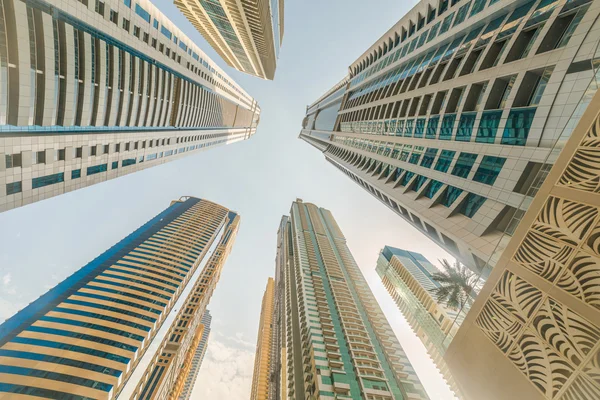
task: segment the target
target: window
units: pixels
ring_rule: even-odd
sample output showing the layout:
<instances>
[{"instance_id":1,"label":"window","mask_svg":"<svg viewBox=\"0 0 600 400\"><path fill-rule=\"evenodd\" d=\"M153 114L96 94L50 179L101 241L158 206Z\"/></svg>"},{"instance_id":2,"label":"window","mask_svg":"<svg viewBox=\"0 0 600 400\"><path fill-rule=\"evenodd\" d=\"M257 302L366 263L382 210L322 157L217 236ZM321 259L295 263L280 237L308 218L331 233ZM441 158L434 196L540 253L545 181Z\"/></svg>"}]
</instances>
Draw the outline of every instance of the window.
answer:
<instances>
[{"instance_id":1,"label":"window","mask_svg":"<svg viewBox=\"0 0 600 400\"><path fill-rule=\"evenodd\" d=\"M525 75L513 102L513 107L520 107L537 106L540 102L548 82L553 72L554 66L552 66L541 70L535 71L528 71Z\"/></svg>"},{"instance_id":2,"label":"window","mask_svg":"<svg viewBox=\"0 0 600 400\"><path fill-rule=\"evenodd\" d=\"M469 16L471 17L472 16L478 13L483 10L486 4L487 0L475 0Z\"/></svg>"},{"instance_id":3,"label":"window","mask_svg":"<svg viewBox=\"0 0 600 400\"><path fill-rule=\"evenodd\" d=\"M107 171L107 164L100 164L102 165L92 166L87 168L87 174L88 176Z\"/></svg>"},{"instance_id":4,"label":"window","mask_svg":"<svg viewBox=\"0 0 600 400\"><path fill-rule=\"evenodd\" d=\"M428 148L425 153L422 160L420 165L426 168L430 168L437 154L438 150L439 149L432 148Z\"/></svg>"},{"instance_id":5,"label":"window","mask_svg":"<svg viewBox=\"0 0 600 400\"><path fill-rule=\"evenodd\" d=\"M62 150L58 150L58 160L60 161L64 161L66 157L65 150L66 149L60 149Z\"/></svg>"},{"instance_id":6,"label":"window","mask_svg":"<svg viewBox=\"0 0 600 400\"><path fill-rule=\"evenodd\" d=\"M71 170L71 179L76 179L81 177L81 169Z\"/></svg>"},{"instance_id":7,"label":"window","mask_svg":"<svg viewBox=\"0 0 600 400\"><path fill-rule=\"evenodd\" d=\"M130 21L127 19L123 18L122 24L122 28L128 32L129 32L130 28Z\"/></svg>"},{"instance_id":8,"label":"window","mask_svg":"<svg viewBox=\"0 0 600 400\"><path fill-rule=\"evenodd\" d=\"M97 154L97 146L95 145L89 147L89 155L92 156L96 156Z\"/></svg>"},{"instance_id":9,"label":"window","mask_svg":"<svg viewBox=\"0 0 600 400\"><path fill-rule=\"evenodd\" d=\"M20 180L19 182L15 182L6 184L6 195L10 195L22 192L22 183Z\"/></svg>"},{"instance_id":10,"label":"window","mask_svg":"<svg viewBox=\"0 0 600 400\"><path fill-rule=\"evenodd\" d=\"M457 141L463 141L467 142L470 141L475 120L476 116L476 113L463 113L460 119L455 139Z\"/></svg>"},{"instance_id":11,"label":"window","mask_svg":"<svg viewBox=\"0 0 600 400\"><path fill-rule=\"evenodd\" d=\"M444 206L449 208L463 192L463 190L449 185L442 195L440 199L440 204L444 205Z\"/></svg>"},{"instance_id":12,"label":"window","mask_svg":"<svg viewBox=\"0 0 600 400\"><path fill-rule=\"evenodd\" d=\"M22 165L22 161L21 154L14 154L10 155L5 155L6 168L10 168L21 167Z\"/></svg>"},{"instance_id":13,"label":"window","mask_svg":"<svg viewBox=\"0 0 600 400\"><path fill-rule=\"evenodd\" d=\"M158 29L159 25L159 23L156 18L155 20L154 18L153 23L153 27L154 29Z\"/></svg>"},{"instance_id":14,"label":"window","mask_svg":"<svg viewBox=\"0 0 600 400\"><path fill-rule=\"evenodd\" d=\"M472 218L483 204L487 198L471 193L469 193L466 197L460 208L459 212L467 217Z\"/></svg>"},{"instance_id":15,"label":"window","mask_svg":"<svg viewBox=\"0 0 600 400\"><path fill-rule=\"evenodd\" d=\"M123 2L125 5L126 6L129 8L131 8L131 0L123 0Z\"/></svg>"},{"instance_id":16,"label":"window","mask_svg":"<svg viewBox=\"0 0 600 400\"><path fill-rule=\"evenodd\" d=\"M110 14L109 20L115 24L116 25L118 25L118 12L115 11L111 9Z\"/></svg>"},{"instance_id":17,"label":"window","mask_svg":"<svg viewBox=\"0 0 600 400\"><path fill-rule=\"evenodd\" d=\"M131 165L136 164L136 159L125 159L123 160L122 161L122 167L125 167Z\"/></svg>"},{"instance_id":18,"label":"window","mask_svg":"<svg viewBox=\"0 0 600 400\"><path fill-rule=\"evenodd\" d=\"M470 4L470 2L464 5L458 10L456 18L454 22L453 26L455 26L463 22L464 21L468 11Z\"/></svg>"},{"instance_id":19,"label":"window","mask_svg":"<svg viewBox=\"0 0 600 400\"><path fill-rule=\"evenodd\" d=\"M172 35L171 31L164 26L163 27L162 25L160 30L163 35L169 39L172 39Z\"/></svg>"},{"instance_id":20,"label":"window","mask_svg":"<svg viewBox=\"0 0 600 400\"><path fill-rule=\"evenodd\" d=\"M136 4L135 11L137 15L138 15L147 22L150 23L151 17L150 19L150 14L143 8L138 4Z\"/></svg>"},{"instance_id":21,"label":"window","mask_svg":"<svg viewBox=\"0 0 600 400\"><path fill-rule=\"evenodd\" d=\"M113 161L112 164L111 169L117 169L118 167L118 161Z\"/></svg>"},{"instance_id":22,"label":"window","mask_svg":"<svg viewBox=\"0 0 600 400\"><path fill-rule=\"evenodd\" d=\"M477 154L462 152L459 156L457 161L452 171L452 175L458 176L463 178L467 178L475 161L477 157Z\"/></svg>"},{"instance_id":23,"label":"window","mask_svg":"<svg viewBox=\"0 0 600 400\"><path fill-rule=\"evenodd\" d=\"M450 140L452 136L452 133L456 116L455 114L451 114L449 115L445 115L442 121L442 125L440 129L439 139L442 140Z\"/></svg>"},{"instance_id":24,"label":"window","mask_svg":"<svg viewBox=\"0 0 600 400\"><path fill-rule=\"evenodd\" d=\"M431 117L428 122L426 133L426 138L431 139L435 139L439 120L439 116L434 116L436 117Z\"/></svg>"},{"instance_id":25,"label":"window","mask_svg":"<svg viewBox=\"0 0 600 400\"><path fill-rule=\"evenodd\" d=\"M414 137L417 138L422 138L424 133L426 120L425 118L420 118L418 119L417 119L414 133Z\"/></svg>"},{"instance_id":26,"label":"window","mask_svg":"<svg viewBox=\"0 0 600 400\"><path fill-rule=\"evenodd\" d=\"M109 149L110 145L104 145L103 148L103 154L107 154L109 153Z\"/></svg>"},{"instance_id":27,"label":"window","mask_svg":"<svg viewBox=\"0 0 600 400\"><path fill-rule=\"evenodd\" d=\"M525 146L529 131L536 112L536 107L532 108L516 109L511 110L508 118L506 124L501 141L502 144Z\"/></svg>"},{"instance_id":28,"label":"window","mask_svg":"<svg viewBox=\"0 0 600 400\"><path fill-rule=\"evenodd\" d=\"M414 184L412 188L415 192L418 192L427 180L428 178L424 176L419 175L418 174L414 180Z\"/></svg>"},{"instance_id":29,"label":"window","mask_svg":"<svg viewBox=\"0 0 600 400\"><path fill-rule=\"evenodd\" d=\"M406 186L407 183L412 179L415 174L415 173L410 171L406 171L406 172L399 181L398 184L400 186Z\"/></svg>"},{"instance_id":30,"label":"window","mask_svg":"<svg viewBox=\"0 0 600 400\"><path fill-rule=\"evenodd\" d=\"M455 151L447 150L442 150L442 151L438 160L434 168L437 171L443 172L447 172L449 168L456 153Z\"/></svg>"},{"instance_id":31,"label":"window","mask_svg":"<svg viewBox=\"0 0 600 400\"><path fill-rule=\"evenodd\" d=\"M479 127L477 132L477 136L475 141L481 143L494 143L497 131L502 115L502 111L484 111L481 118Z\"/></svg>"},{"instance_id":32,"label":"window","mask_svg":"<svg viewBox=\"0 0 600 400\"><path fill-rule=\"evenodd\" d=\"M439 190L443 185L443 183L436 180L431 180L427 188L424 193L425 197L432 199L433 197Z\"/></svg>"},{"instance_id":33,"label":"window","mask_svg":"<svg viewBox=\"0 0 600 400\"><path fill-rule=\"evenodd\" d=\"M503 166L506 160L505 158L500 157L488 156L484 156L482 161L473 178L473 180L479 182L484 183L489 185L493 185Z\"/></svg>"},{"instance_id":34,"label":"window","mask_svg":"<svg viewBox=\"0 0 600 400\"><path fill-rule=\"evenodd\" d=\"M140 37L140 32L141 32L140 28L136 25L135 26L134 24L133 35L139 39Z\"/></svg>"},{"instance_id":35,"label":"window","mask_svg":"<svg viewBox=\"0 0 600 400\"><path fill-rule=\"evenodd\" d=\"M585 6L571 13L565 13L558 16L548 31L541 44L538 50L538 54L562 47L566 46L586 12L589 6Z\"/></svg>"},{"instance_id":36,"label":"window","mask_svg":"<svg viewBox=\"0 0 600 400\"><path fill-rule=\"evenodd\" d=\"M58 173L56 174L50 175L42 177L34 178L32 180L32 189L35 189L50 185L57 183L64 182L64 173Z\"/></svg>"}]
</instances>

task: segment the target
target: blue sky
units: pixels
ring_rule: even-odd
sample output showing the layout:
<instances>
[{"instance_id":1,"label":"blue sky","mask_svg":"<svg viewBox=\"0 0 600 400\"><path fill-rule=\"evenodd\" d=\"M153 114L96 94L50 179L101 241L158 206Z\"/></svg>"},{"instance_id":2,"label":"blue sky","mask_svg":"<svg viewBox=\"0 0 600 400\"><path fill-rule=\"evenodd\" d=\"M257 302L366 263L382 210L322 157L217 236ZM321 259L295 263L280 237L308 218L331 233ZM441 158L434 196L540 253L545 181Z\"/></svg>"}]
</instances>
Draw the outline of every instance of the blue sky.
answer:
<instances>
[{"instance_id":1,"label":"blue sky","mask_svg":"<svg viewBox=\"0 0 600 400\"><path fill-rule=\"evenodd\" d=\"M10 316L168 206L171 200L190 195L214 201L239 212L242 218L240 232L209 307L214 318L209 347L194 394L196 398L248 399L261 301L268 277L273 275L277 230L281 216L288 213L292 201L299 198L331 210L348 240L348 244L432 399L441 400L453 398L420 344L376 276L375 265L379 250L385 245L421 252L437 265L437 258L450 257L435 244L328 163L320 152L297 138L306 107L345 75L348 66L416 3L393 0L321 0L287 1L285 7L285 33L275 80L265 81L238 72L227 66L169 0L155 0L155 4L251 95L259 102L262 112L257 134L248 141L217 148L127 176L0 214L0 320Z\"/></svg>"}]
</instances>

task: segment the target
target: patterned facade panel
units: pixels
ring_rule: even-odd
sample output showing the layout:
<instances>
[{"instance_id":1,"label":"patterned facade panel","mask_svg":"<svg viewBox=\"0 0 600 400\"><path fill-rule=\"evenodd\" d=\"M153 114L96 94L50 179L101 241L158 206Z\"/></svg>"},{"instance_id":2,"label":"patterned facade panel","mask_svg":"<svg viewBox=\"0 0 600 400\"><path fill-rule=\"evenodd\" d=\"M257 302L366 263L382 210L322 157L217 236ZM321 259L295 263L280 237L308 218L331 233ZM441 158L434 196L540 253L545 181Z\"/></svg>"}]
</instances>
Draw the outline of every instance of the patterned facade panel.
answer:
<instances>
[{"instance_id":1,"label":"patterned facade panel","mask_svg":"<svg viewBox=\"0 0 600 400\"><path fill-rule=\"evenodd\" d=\"M577 253L556 283L557 287L567 292L595 308L600 309L600 259L582 251Z\"/></svg>"}]
</instances>

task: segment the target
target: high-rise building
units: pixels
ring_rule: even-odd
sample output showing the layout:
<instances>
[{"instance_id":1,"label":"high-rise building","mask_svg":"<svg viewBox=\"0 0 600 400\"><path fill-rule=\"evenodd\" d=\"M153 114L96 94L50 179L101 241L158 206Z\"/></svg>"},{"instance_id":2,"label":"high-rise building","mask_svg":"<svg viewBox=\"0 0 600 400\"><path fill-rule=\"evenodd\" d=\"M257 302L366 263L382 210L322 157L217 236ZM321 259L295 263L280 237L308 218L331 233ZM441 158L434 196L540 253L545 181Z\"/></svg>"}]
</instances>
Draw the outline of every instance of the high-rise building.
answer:
<instances>
[{"instance_id":1,"label":"high-rise building","mask_svg":"<svg viewBox=\"0 0 600 400\"><path fill-rule=\"evenodd\" d=\"M275 287L283 289L274 294L280 297L279 314L274 318L280 326L281 371L271 376L279 383L281 397L268 397L299 400L310 399L429 399L408 359L352 256L341 231L330 212L299 199L292 204L290 217L283 217L278 236L278 248ZM272 351L275 358L279 351Z\"/></svg>"},{"instance_id":2,"label":"high-rise building","mask_svg":"<svg viewBox=\"0 0 600 400\"><path fill-rule=\"evenodd\" d=\"M207 349L209 335L210 333L210 326L212 318L209 310L206 310L201 320L202 327L198 327L202 330L200 340L193 354L190 369L185 380L184 387L179 397L179 400L189 400L192 394L195 382L197 381L200 368Z\"/></svg>"},{"instance_id":3,"label":"high-rise building","mask_svg":"<svg viewBox=\"0 0 600 400\"><path fill-rule=\"evenodd\" d=\"M271 381L271 360L276 357L279 357L279 352L272 354L272 345L274 309L274 282L273 278L268 278L266 289L263 297L260 316L258 336L256 350L250 400L263 400L276 399L269 396Z\"/></svg>"},{"instance_id":4,"label":"high-rise building","mask_svg":"<svg viewBox=\"0 0 600 400\"><path fill-rule=\"evenodd\" d=\"M98 183L201 151L213 146L247 139L255 133L260 113L257 103L213 62L148 0L60 1L35 1L3 0L0 5L0 104L0 212Z\"/></svg>"},{"instance_id":5,"label":"high-rise building","mask_svg":"<svg viewBox=\"0 0 600 400\"><path fill-rule=\"evenodd\" d=\"M203 36L206 40L228 65L238 70L261 78L270 80L274 78L277 62L284 32L284 0L248 0L241 2L226 0L174 0L175 4Z\"/></svg>"},{"instance_id":6,"label":"high-rise building","mask_svg":"<svg viewBox=\"0 0 600 400\"><path fill-rule=\"evenodd\" d=\"M221 269L234 242L240 219L236 213L209 201L188 197L172 202L168 208L0 325L0 397L14 398L25 395L47 398L107 399L122 398L149 399L178 397L191 367L194 353L202 332L201 318L219 278Z\"/></svg>"},{"instance_id":7,"label":"high-rise building","mask_svg":"<svg viewBox=\"0 0 600 400\"><path fill-rule=\"evenodd\" d=\"M444 341L448 332L452 329L456 331L458 326L454 323L457 318L457 310L448 307L447 304L438 302L432 294L432 290L441 286L432 276L440 271L421 254L386 246L381 252L378 259L376 270L385 286L415 333L423 343L428 353L450 387L459 398L460 394L450 372L443 359L445 352Z\"/></svg>"},{"instance_id":8,"label":"high-rise building","mask_svg":"<svg viewBox=\"0 0 600 400\"><path fill-rule=\"evenodd\" d=\"M323 152L328 161L403 218L475 271L497 262L495 248L504 248L558 154L551 150L563 130L574 128L571 116L583 94L596 88L588 87L597 58L598 1L520 0L422 0L349 66L348 75L307 108L300 137Z\"/></svg>"},{"instance_id":9,"label":"high-rise building","mask_svg":"<svg viewBox=\"0 0 600 400\"><path fill-rule=\"evenodd\" d=\"M566 144L478 296L446 352L445 360L466 400L493 400L516 399L539 400L583 400L600 399L600 193L599 189L600 175L600 93L596 93L573 131L566 131ZM594 87L600 84L599 72ZM592 6L597 9L599 5L596 1Z\"/></svg>"}]
</instances>

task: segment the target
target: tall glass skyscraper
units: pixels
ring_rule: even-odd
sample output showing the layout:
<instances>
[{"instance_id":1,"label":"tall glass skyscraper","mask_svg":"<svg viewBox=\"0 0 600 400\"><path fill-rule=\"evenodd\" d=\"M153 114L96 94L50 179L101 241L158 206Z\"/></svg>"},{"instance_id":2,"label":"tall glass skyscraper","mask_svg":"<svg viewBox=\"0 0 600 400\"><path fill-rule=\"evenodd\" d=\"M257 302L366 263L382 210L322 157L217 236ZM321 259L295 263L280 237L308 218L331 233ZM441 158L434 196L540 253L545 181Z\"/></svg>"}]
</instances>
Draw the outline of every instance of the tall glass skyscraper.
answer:
<instances>
[{"instance_id":1,"label":"tall glass skyscraper","mask_svg":"<svg viewBox=\"0 0 600 400\"><path fill-rule=\"evenodd\" d=\"M177 397L182 393L203 330L201 320L220 275L221 270L235 239L240 218L236 213L209 201L188 197L172 202L168 208L9 319L0 326L0 398L24 395L58 399L143 399Z\"/></svg>"},{"instance_id":2,"label":"tall glass skyscraper","mask_svg":"<svg viewBox=\"0 0 600 400\"><path fill-rule=\"evenodd\" d=\"M206 310L201 320L202 328L202 333L193 354L189 371L185 380L184 387L179 397L179 400L186 400L190 399L192 394L195 383L197 381L200 368L208 346L208 340L211 330L210 328L212 317L209 310Z\"/></svg>"},{"instance_id":3,"label":"tall glass skyscraper","mask_svg":"<svg viewBox=\"0 0 600 400\"><path fill-rule=\"evenodd\" d=\"M275 326L279 331L279 345L271 353L274 365L279 365L281 370L271 375L273 381L279 384L279 397L268 397L268 399L396 399L428 399L423 387L352 256L341 231L330 212L314 205L297 200L292 205L290 217L284 216L278 234L278 248L275 283L275 296L279 298L279 309L275 300Z\"/></svg>"},{"instance_id":4,"label":"tall glass skyscraper","mask_svg":"<svg viewBox=\"0 0 600 400\"><path fill-rule=\"evenodd\" d=\"M277 61L284 33L284 0L248 0L240 2L221 0L174 0L175 4L197 29L228 65L240 71L266 79L273 80L275 73Z\"/></svg>"},{"instance_id":5,"label":"tall glass skyscraper","mask_svg":"<svg viewBox=\"0 0 600 400\"><path fill-rule=\"evenodd\" d=\"M456 331L458 326L455 322L458 312L450 308L444 303L439 303L431 291L441 286L432 276L440 271L421 254L388 246L385 246L378 257L376 270L385 286L415 333L423 343L428 353L448 384L456 395L460 397L459 391L443 358L445 351L444 341L448 332L452 329Z\"/></svg>"},{"instance_id":6,"label":"tall glass skyscraper","mask_svg":"<svg viewBox=\"0 0 600 400\"><path fill-rule=\"evenodd\" d=\"M0 4L0 151L0 212L134 172L218 145L247 139L255 133L260 114L259 106L247 93L220 69L186 36L148 0L60 1L31 0L2 0Z\"/></svg>"},{"instance_id":7,"label":"tall glass skyscraper","mask_svg":"<svg viewBox=\"0 0 600 400\"><path fill-rule=\"evenodd\" d=\"M263 297L260 316L259 329L255 356L254 365L253 378L250 397L250 400L261 400L278 399L274 396L273 389L274 377L272 374L272 367L271 363L279 357L279 352L273 345L274 321L277 317L274 312L274 279L269 277Z\"/></svg>"},{"instance_id":8,"label":"tall glass skyscraper","mask_svg":"<svg viewBox=\"0 0 600 400\"><path fill-rule=\"evenodd\" d=\"M590 85L599 56L597 49L598 9L595 1L525 0L424 0L419 2L350 66L346 77L308 107L300 137L324 153L327 160L358 184L473 270L478 271L487 263L494 266L497 247L504 248L564 144L559 138L564 130L572 130L577 121L570 118L588 105L578 100L597 88Z\"/></svg>"}]
</instances>

